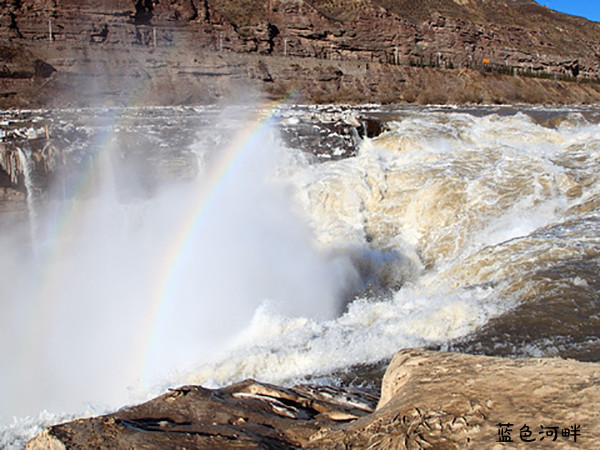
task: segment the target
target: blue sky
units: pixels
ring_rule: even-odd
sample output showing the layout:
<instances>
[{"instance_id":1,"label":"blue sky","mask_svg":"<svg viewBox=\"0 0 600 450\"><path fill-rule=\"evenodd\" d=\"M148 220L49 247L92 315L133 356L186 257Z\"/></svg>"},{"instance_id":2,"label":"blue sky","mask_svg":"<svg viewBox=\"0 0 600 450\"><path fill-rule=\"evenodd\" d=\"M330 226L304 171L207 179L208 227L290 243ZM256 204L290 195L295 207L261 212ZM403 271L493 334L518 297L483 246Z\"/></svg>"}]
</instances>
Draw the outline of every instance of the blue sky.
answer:
<instances>
[{"instance_id":1,"label":"blue sky","mask_svg":"<svg viewBox=\"0 0 600 450\"><path fill-rule=\"evenodd\" d=\"M551 9L573 15L582 16L595 21L600 22L600 0L535 0L542 5L547 6Z\"/></svg>"}]
</instances>

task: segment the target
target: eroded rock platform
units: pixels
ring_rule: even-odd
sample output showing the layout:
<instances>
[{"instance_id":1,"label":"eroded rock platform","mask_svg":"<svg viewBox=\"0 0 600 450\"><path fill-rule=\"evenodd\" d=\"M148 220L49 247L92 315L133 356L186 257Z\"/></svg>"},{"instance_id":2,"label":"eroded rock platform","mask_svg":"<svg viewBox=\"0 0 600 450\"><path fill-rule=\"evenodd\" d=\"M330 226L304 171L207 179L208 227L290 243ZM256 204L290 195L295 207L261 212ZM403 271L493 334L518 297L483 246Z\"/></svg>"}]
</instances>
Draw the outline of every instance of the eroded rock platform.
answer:
<instances>
[{"instance_id":1,"label":"eroded rock platform","mask_svg":"<svg viewBox=\"0 0 600 450\"><path fill-rule=\"evenodd\" d=\"M79 420L51 427L27 444L28 449L97 448L291 448L504 448L529 444L552 444L554 448L593 448L600 444L600 416L596 413L600 400L600 368L598 364L559 359L512 359L418 350L403 350L394 357L384 376L380 399L368 391L320 386L299 386L284 388L249 380L220 389L211 390L198 386L186 386L175 389L151 401L104 416Z\"/></svg>"}]
</instances>

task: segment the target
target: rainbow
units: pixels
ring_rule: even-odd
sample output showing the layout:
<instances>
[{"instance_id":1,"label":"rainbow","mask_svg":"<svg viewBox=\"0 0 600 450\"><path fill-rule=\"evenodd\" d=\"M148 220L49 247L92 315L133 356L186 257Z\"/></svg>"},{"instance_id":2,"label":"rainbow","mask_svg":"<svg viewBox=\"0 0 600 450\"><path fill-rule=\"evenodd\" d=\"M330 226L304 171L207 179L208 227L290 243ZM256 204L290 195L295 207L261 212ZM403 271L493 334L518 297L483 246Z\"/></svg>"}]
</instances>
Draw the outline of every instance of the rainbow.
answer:
<instances>
[{"instance_id":1,"label":"rainbow","mask_svg":"<svg viewBox=\"0 0 600 450\"><path fill-rule=\"evenodd\" d=\"M57 215L47 223L42 236L40 236L43 247L38 248L38 243L34 241L31 245L36 257L30 284L26 286L25 298L32 299L27 303L29 323L23 328L27 331L23 334L19 348L19 354L22 361L21 367L26 371L29 366L29 359L34 358L35 341L44 333L44 319L50 315L53 305L50 300L59 298L65 275L54 263L62 259L61 252L63 248L60 244L66 238L75 234L80 224L81 217L78 210L78 202L72 202L63 202ZM109 152L112 147L113 130L121 116L114 114L89 146L91 152L85 164L80 166L78 171L74 174L68 187L68 192L63 193L66 198L80 199L89 194L94 187L97 161Z\"/></svg>"},{"instance_id":2,"label":"rainbow","mask_svg":"<svg viewBox=\"0 0 600 450\"><path fill-rule=\"evenodd\" d=\"M232 176L248 150L264 140L282 106L294 100L299 92L294 90L281 100L255 108L254 116L236 136L228 147L223 149L208 173L204 174L202 183L198 183L193 202L186 210L172 235L157 256L153 280L147 291L151 293L147 303L143 308L141 322L133 325L139 331L131 344L133 349L137 349L138 361L133 363L141 381L147 378L151 352L155 347L161 318L174 293L178 272L191 246L191 238L220 187ZM29 300L27 304L28 318L18 345L22 371L27 371L35 358L36 344L45 333L47 326L44 321L50 316L56 299L60 299L66 277L74 275L63 272L56 263L63 259L63 241L76 234L83 219L78 200L87 197L96 186L97 162L110 154L113 148L114 131L126 115L127 107L109 108L111 116L89 146L90 151L89 158L72 177L65 193L66 197L74 200L63 204L55 217L46 224L42 238L47 244L39 253L25 295ZM143 104L143 96L154 80L152 75L125 99L124 104ZM169 52L161 50L163 57L168 57Z\"/></svg>"},{"instance_id":3,"label":"rainbow","mask_svg":"<svg viewBox=\"0 0 600 450\"><path fill-rule=\"evenodd\" d=\"M39 342L42 342L48 327L45 321L51 314L56 301L60 301L65 278L74 274L64 273L57 263L63 259L64 248L62 243L76 232L81 224L80 204L77 200L84 198L94 189L96 174L96 163L111 151L115 128L122 119L122 114L125 110L125 107L108 108L108 120L90 144L86 162L79 167L77 172L73 173L64 196L75 201L61 203L59 210L52 217L43 217L48 220L36 233L31 244L34 258L28 279L22 290L24 320L15 344L18 358L16 371L20 372L19 378L24 379L30 376L31 367L35 367L35 361L39 356ZM152 72L147 80L142 83L123 100L124 105L143 104L143 96L155 80ZM156 52L168 62L173 49L161 50ZM52 129L45 128L47 137L52 139Z\"/></svg>"},{"instance_id":4,"label":"rainbow","mask_svg":"<svg viewBox=\"0 0 600 450\"><path fill-rule=\"evenodd\" d=\"M86 198L96 186L97 162L108 156L114 147L114 132L124 118L129 105L145 105L144 97L156 82L156 73L151 72L149 77L123 100L123 106L108 109L110 117L90 144L86 162L73 174L64 194L73 201L64 202L55 215L39 229L44 245L37 248L37 254L27 283L22 291L24 302L24 322L20 328L16 344L19 359L16 370L22 372L22 379L27 379L44 343L44 338L52 323L46 323L57 303L61 301L64 286L68 278L78 274L65 272L60 263L64 260L66 249L64 245L71 235L76 235L82 223L87 218L82 214L80 199ZM142 285L143 290L150 293L134 326L137 333L134 342L124 343L136 351L136 361L131 362L141 382L147 378L151 353L155 349L161 319L176 291L177 273L186 259L186 252L191 251L192 237L220 188L235 174L236 168L243 163L243 155L251 154L250 149L265 139L281 107L295 98L298 90L279 101L257 107L255 115L235 137L230 145L221 151L218 158L197 186L193 202L175 224L175 230L163 247L159 248L155 266L152 270L154 276L148 289ZM179 43L174 48L153 50L159 58L168 62ZM51 127L47 132L52 137Z\"/></svg>"},{"instance_id":5,"label":"rainbow","mask_svg":"<svg viewBox=\"0 0 600 450\"><path fill-rule=\"evenodd\" d=\"M186 257L187 252L192 251L191 241L205 214L210 210L214 199L219 191L236 172L236 168L242 164L249 151L266 140L281 106L288 101L289 97L267 107L259 108L252 119L248 121L248 125L236 135L232 143L223 150L218 159L210 168L209 172L203 175L202 183L198 183L193 202L166 247L163 257L158 260L162 261L156 271L156 283L150 303L146 320L138 345L142 347L140 369L140 378L143 384L149 383L151 352L157 344L156 340L161 318L173 294L176 281L176 275Z\"/></svg>"}]
</instances>

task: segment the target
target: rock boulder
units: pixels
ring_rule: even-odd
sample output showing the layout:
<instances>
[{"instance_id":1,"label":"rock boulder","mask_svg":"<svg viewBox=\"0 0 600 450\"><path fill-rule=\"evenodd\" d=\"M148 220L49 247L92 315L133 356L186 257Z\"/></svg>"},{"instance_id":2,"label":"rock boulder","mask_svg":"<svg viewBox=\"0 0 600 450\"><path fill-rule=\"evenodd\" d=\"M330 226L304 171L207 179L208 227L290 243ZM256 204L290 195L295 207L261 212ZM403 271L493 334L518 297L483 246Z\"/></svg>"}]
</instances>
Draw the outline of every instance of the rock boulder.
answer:
<instances>
[{"instance_id":1,"label":"rock boulder","mask_svg":"<svg viewBox=\"0 0 600 450\"><path fill-rule=\"evenodd\" d=\"M284 388L249 380L221 389L210 390L197 386L181 387L146 403L100 417L79 420L51 427L27 444L28 449L67 448L210 448L214 447L323 448L503 448L507 441L521 446L532 442L567 447L594 448L600 443L600 416L596 413L600 400L600 368L597 364L558 359L512 359L420 350L403 350L395 356L384 375L379 403L370 392L342 388L307 386Z\"/></svg>"}]
</instances>

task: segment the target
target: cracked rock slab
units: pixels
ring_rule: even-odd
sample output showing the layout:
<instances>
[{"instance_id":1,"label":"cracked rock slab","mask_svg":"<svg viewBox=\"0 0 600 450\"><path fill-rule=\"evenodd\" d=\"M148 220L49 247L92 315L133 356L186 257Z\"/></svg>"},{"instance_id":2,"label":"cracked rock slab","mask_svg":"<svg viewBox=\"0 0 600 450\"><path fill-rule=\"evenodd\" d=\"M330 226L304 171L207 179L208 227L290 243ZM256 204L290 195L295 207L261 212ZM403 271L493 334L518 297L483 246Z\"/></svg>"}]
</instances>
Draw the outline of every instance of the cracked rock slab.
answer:
<instances>
[{"instance_id":1,"label":"cracked rock slab","mask_svg":"<svg viewBox=\"0 0 600 450\"><path fill-rule=\"evenodd\" d=\"M397 448L404 449L433 448L456 449L460 448L497 449L505 448L509 439L515 447L530 445L550 445L554 448L597 448L600 442L600 417L596 409L600 401L600 365L560 359L514 359L410 349L399 352L391 362L384 376L380 399L366 391L327 386L299 386L285 388L249 380L220 389L211 390L196 386L179 387L151 401L104 416L78 420L51 427L27 444L28 449L111 448L291 448Z\"/></svg>"}]
</instances>

